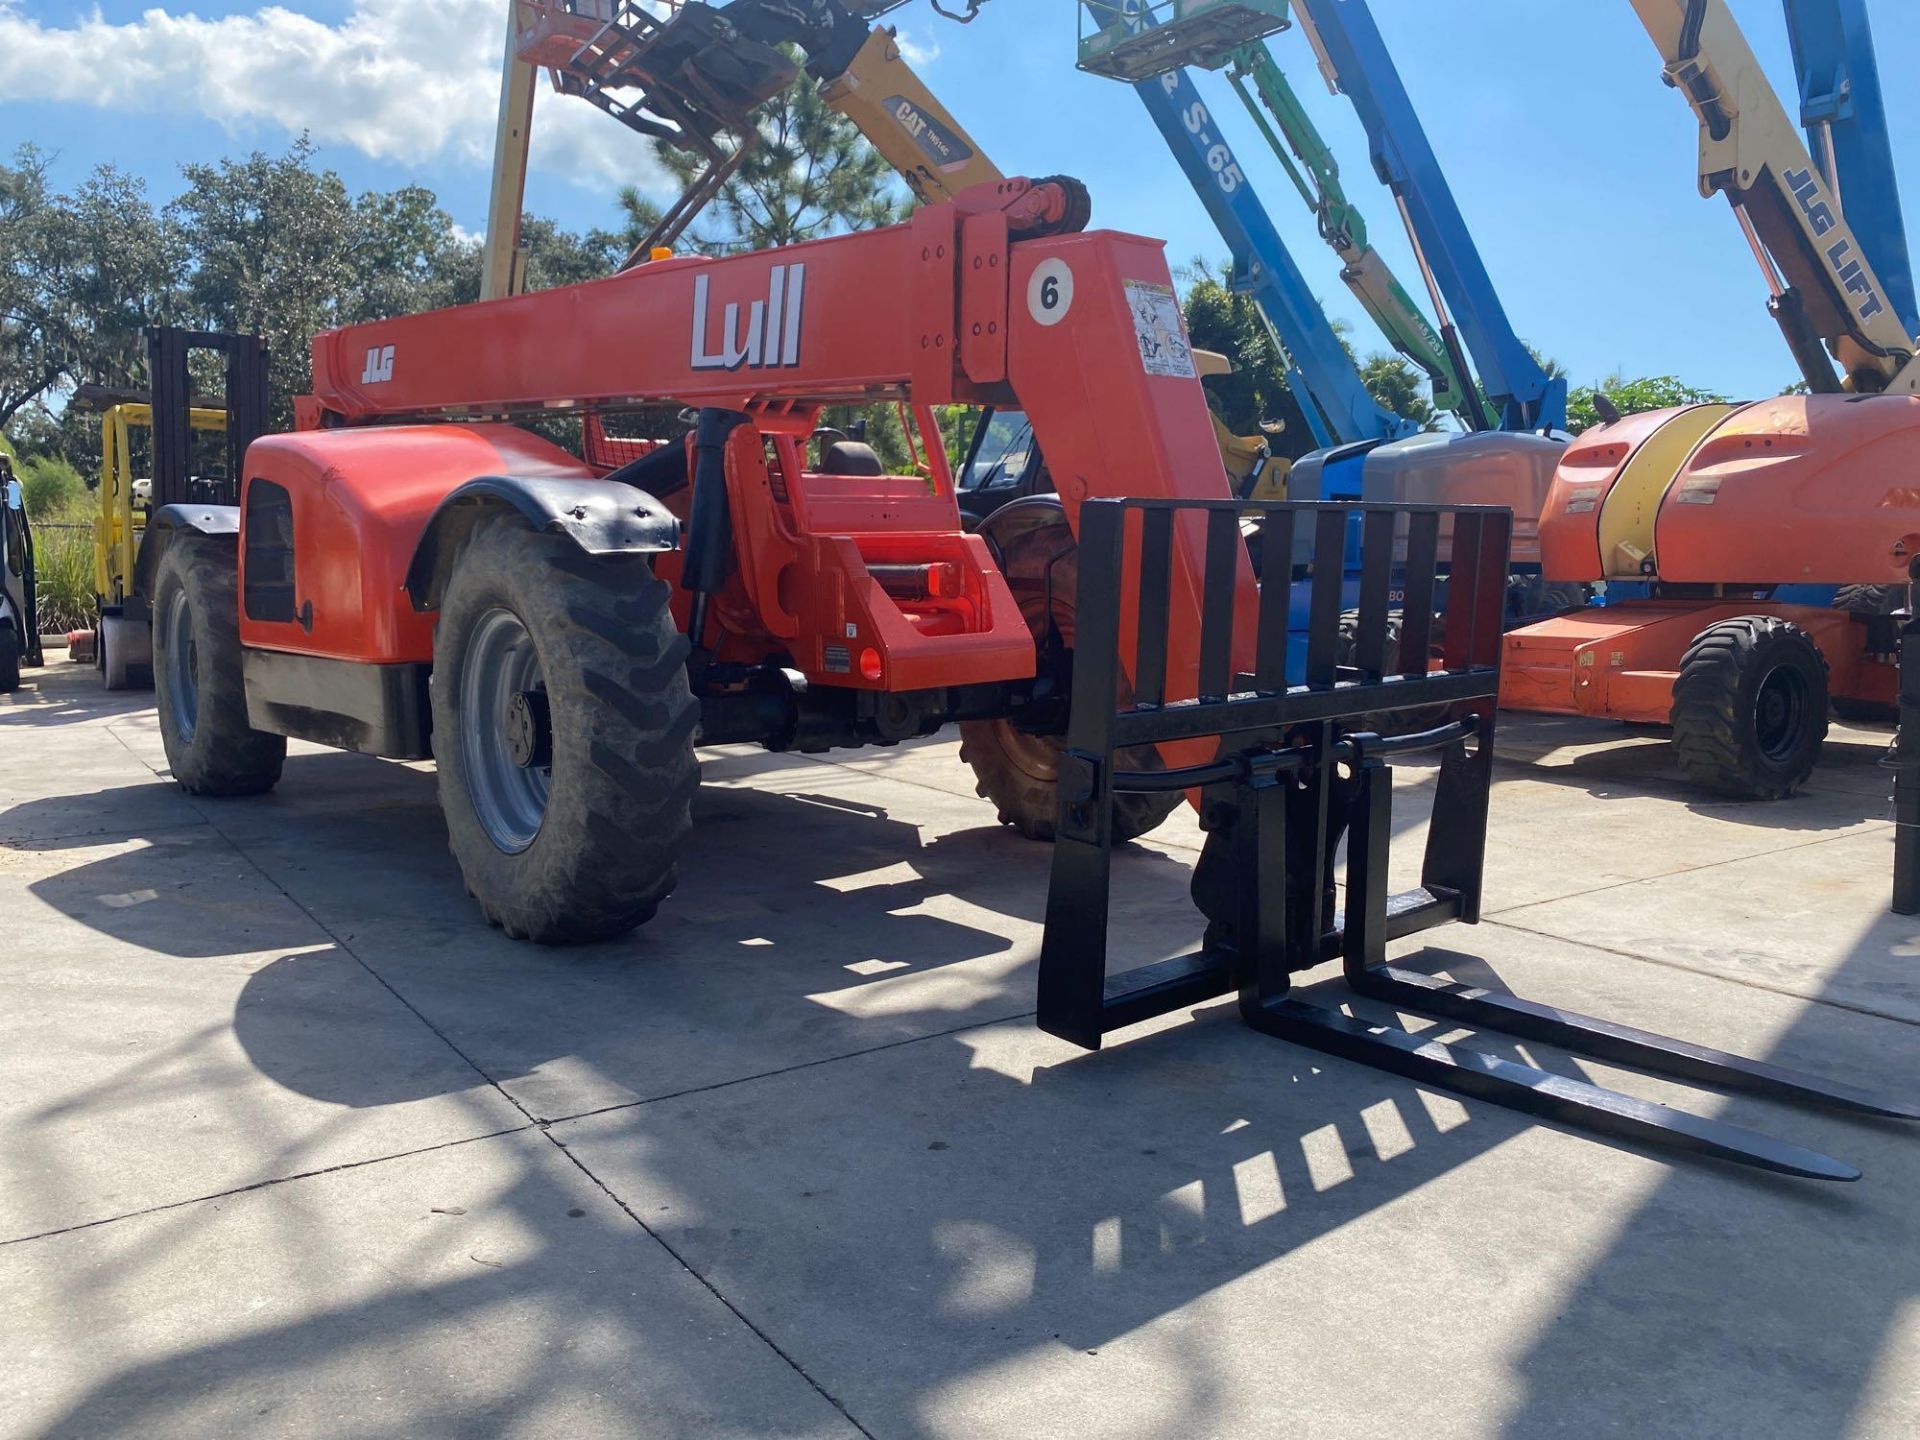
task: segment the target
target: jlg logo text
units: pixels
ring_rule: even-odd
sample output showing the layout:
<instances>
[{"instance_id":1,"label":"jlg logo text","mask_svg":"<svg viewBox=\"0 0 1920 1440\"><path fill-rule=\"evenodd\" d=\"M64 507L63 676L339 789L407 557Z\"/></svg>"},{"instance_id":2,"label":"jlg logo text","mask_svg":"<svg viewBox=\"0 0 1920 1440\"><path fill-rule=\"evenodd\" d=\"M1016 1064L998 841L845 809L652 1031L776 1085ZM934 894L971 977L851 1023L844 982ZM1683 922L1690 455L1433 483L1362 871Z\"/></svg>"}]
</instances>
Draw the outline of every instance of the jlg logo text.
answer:
<instances>
[{"instance_id":1,"label":"jlg logo text","mask_svg":"<svg viewBox=\"0 0 1920 1440\"><path fill-rule=\"evenodd\" d=\"M395 347L391 344L383 346L375 346L367 348L363 372L359 381L363 384L383 383L392 380L394 367Z\"/></svg>"}]
</instances>

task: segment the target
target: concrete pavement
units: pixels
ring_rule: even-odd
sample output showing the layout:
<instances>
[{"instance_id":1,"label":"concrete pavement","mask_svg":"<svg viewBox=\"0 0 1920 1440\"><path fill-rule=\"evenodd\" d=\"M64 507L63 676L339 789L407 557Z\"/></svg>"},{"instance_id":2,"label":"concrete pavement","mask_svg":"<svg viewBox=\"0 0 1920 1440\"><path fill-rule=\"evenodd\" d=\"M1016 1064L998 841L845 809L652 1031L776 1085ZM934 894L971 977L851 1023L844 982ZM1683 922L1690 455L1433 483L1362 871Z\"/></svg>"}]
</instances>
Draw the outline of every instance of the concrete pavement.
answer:
<instances>
[{"instance_id":1,"label":"concrete pavement","mask_svg":"<svg viewBox=\"0 0 1920 1440\"><path fill-rule=\"evenodd\" d=\"M521 1436L1901 1435L1920 1432L1920 1132L1715 1096L1486 1036L1481 1045L1798 1140L1860 1164L1860 1184L1820 1187L1601 1142L1252 1035L1221 1005L1131 1031L1093 1057L1037 1033L1030 1021L1046 854L996 827L947 741L822 760L714 751L680 890L654 923L622 943L562 954L513 944L478 922L445 849L430 770L298 748L272 797L193 802L169 784L148 697L102 696L88 671L53 667L0 707L0 1071L0 1432L8 1435ZM1809 793L1779 806L1729 806L1686 789L1657 742L1609 727L1510 717L1495 798L1488 922L1437 932L1407 963L1909 1094L1920 1092L1920 925L1884 914L1890 845L1876 735L1838 730ZM1184 889L1199 837L1185 814L1120 860L1116 931L1142 960L1186 948L1195 932ZM1406 771L1400 824L1417 833L1426 776Z\"/></svg>"}]
</instances>

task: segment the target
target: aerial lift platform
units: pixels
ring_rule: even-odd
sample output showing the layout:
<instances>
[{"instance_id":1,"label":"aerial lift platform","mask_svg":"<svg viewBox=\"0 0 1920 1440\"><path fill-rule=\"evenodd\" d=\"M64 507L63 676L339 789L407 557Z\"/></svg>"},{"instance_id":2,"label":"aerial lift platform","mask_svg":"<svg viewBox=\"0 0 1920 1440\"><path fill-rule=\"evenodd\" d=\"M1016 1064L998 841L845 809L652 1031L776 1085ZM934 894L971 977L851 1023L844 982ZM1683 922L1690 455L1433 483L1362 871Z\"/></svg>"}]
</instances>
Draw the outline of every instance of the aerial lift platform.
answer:
<instances>
[{"instance_id":1,"label":"aerial lift platform","mask_svg":"<svg viewBox=\"0 0 1920 1440\"><path fill-rule=\"evenodd\" d=\"M1700 131L1700 192L1725 195L1769 286L1771 311L1803 371L1809 392L1738 405L1702 405L1617 418L1588 430L1569 446L1541 519L1543 563L1554 578L1645 585L1647 597L1555 618L1510 635L1502 698L1510 708L1670 724L1680 770L1700 783L1742 799L1786 797L1812 773L1826 732L1829 703L1890 710L1899 692L1897 627L1891 619L1792 600L1785 586L1870 586L1903 593L1920 543L1920 491L1898 480L1920 466L1920 370L1915 341L1821 168L1814 161L1723 0L1632 0L1663 58L1665 75L1694 111Z\"/></svg>"}]
</instances>

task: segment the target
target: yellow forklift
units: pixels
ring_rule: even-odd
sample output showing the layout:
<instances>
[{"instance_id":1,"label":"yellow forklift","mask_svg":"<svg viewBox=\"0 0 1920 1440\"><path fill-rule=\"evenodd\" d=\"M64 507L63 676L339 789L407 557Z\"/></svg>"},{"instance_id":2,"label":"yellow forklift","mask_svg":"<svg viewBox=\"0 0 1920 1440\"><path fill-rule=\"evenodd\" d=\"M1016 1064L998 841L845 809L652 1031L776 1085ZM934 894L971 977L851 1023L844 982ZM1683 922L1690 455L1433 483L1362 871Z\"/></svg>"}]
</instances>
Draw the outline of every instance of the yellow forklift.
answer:
<instances>
[{"instance_id":1,"label":"yellow forklift","mask_svg":"<svg viewBox=\"0 0 1920 1440\"><path fill-rule=\"evenodd\" d=\"M108 691L152 687L150 616L131 584L147 517L162 504L233 504L246 445L264 429L267 418L267 351L259 337L154 326L148 333L152 392L93 385L80 385L70 403L81 410L98 410L102 417L102 457L94 533L96 628L72 636L74 659L90 656ZM194 395L187 361L193 350L213 350L225 356L227 376L225 400ZM224 457L208 462L207 435L224 436ZM145 477L137 458L149 461Z\"/></svg>"}]
</instances>

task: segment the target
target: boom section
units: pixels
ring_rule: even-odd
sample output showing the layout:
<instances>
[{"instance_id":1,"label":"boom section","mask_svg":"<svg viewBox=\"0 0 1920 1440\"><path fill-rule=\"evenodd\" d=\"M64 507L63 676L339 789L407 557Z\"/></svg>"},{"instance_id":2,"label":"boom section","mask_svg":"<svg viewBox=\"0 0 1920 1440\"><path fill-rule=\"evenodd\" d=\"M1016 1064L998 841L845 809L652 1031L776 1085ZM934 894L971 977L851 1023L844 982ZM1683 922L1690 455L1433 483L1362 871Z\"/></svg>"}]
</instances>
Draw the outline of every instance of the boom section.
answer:
<instances>
[{"instance_id":1,"label":"boom section","mask_svg":"<svg viewBox=\"0 0 1920 1440\"><path fill-rule=\"evenodd\" d=\"M1342 261L1341 278L1391 345L1426 374L1436 407L1455 413L1471 428L1483 428L1476 395L1449 355L1446 343L1368 240L1366 222L1341 185L1337 160L1266 46L1257 42L1235 52L1227 75L1252 119L1316 217L1320 233Z\"/></svg>"},{"instance_id":2,"label":"boom section","mask_svg":"<svg viewBox=\"0 0 1920 1440\"><path fill-rule=\"evenodd\" d=\"M915 368L917 329L937 326L943 317L931 301L922 309L914 282L924 269L911 225L719 259L690 257L658 260L603 279L323 332L313 342L313 398L322 414L349 423L398 418L469 417L666 402L749 410L801 397L823 404L903 393ZM907 301L906 323L866 327L875 295Z\"/></svg>"},{"instance_id":3,"label":"boom section","mask_svg":"<svg viewBox=\"0 0 1920 1440\"><path fill-rule=\"evenodd\" d=\"M1375 401L1240 165L1214 116L1186 71L1175 70L1134 87L1234 257L1236 271L1307 386L1307 392L1330 429L1329 443L1401 438L1419 429Z\"/></svg>"},{"instance_id":4,"label":"boom section","mask_svg":"<svg viewBox=\"0 0 1920 1440\"><path fill-rule=\"evenodd\" d=\"M1401 78L1364 0L1295 0L1295 14L1316 51L1329 84L1350 99L1368 135L1373 166L1400 207L1434 303L1443 337L1452 326L1449 304L1488 393L1500 411L1501 430L1557 429L1565 427L1566 382L1549 375L1514 331Z\"/></svg>"},{"instance_id":5,"label":"boom section","mask_svg":"<svg viewBox=\"0 0 1920 1440\"><path fill-rule=\"evenodd\" d=\"M1785 9L1800 95L1800 119L1810 151L1876 269L1895 312L1908 335L1920 336L1920 319L1876 53L1865 0L1786 0Z\"/></svg>"},{"instance_id":6,"label":"boom section","mask_svg":"<svg viewBox=\"0 0 1920 1440\"><path fill-rule=\"evenodd\" d=\"M1774 311L1811 389L1828 392L1838 387L1814 340L1822 341L1855 390L1920 393L1920 367L1914 363L1914 344L1862 245L1723 0L1630 0L1662 57L1666 78L1686 99L1699 121L1699 184L1702 195L1723 194L1732 206L1769 282Z\"/></svg>"}]
</instances>

